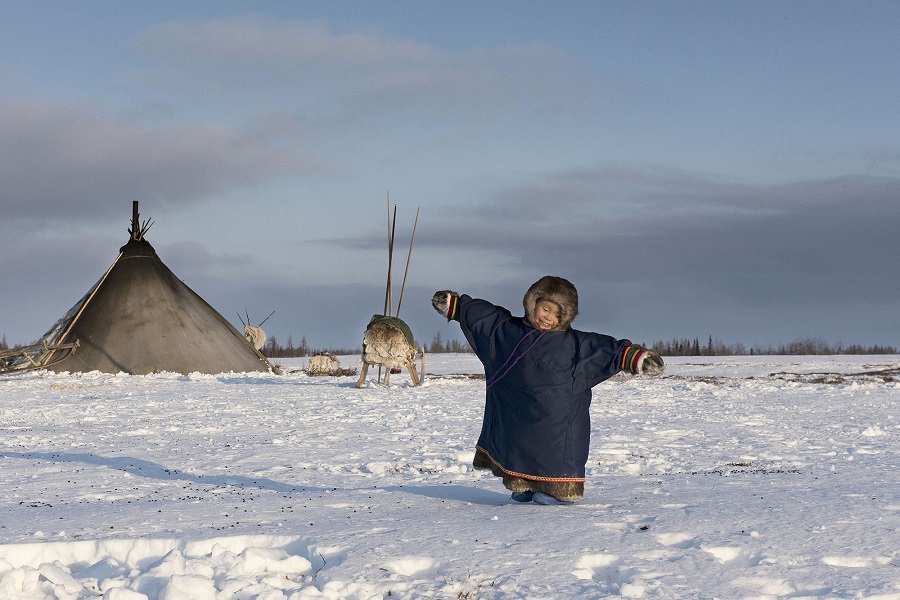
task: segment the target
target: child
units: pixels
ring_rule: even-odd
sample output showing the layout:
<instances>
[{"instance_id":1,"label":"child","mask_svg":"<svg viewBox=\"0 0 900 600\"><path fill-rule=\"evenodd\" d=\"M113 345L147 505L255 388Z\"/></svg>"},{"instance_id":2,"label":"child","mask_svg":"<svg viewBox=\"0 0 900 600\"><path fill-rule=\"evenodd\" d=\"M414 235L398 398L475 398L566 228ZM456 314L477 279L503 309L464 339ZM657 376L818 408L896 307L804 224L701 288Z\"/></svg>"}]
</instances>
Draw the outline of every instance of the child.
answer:
<instances>
[{"instance_id":1,"label":"child","mask_svg":"<svg viewBox=\"0 0 900 600\"><path fill-rule=\"evenodd\" d=\"M625 340L618 340L606 335L575 330L569 326L578 312L577 290L570 282L559 277L545 276L531 286L523 298L525 317L515 317L506 309L467 295L445 290L435 293L431 303L446 319L458 321L466 338L485 367L486 387L486 407L473 465L477 469L490 469L512 493L513 500L543 504L571 504L583 496L590 432L589 412L591 388L621 371L653 377L661 375L666 367L658 354Z\"/></svg>"}]
</instances>

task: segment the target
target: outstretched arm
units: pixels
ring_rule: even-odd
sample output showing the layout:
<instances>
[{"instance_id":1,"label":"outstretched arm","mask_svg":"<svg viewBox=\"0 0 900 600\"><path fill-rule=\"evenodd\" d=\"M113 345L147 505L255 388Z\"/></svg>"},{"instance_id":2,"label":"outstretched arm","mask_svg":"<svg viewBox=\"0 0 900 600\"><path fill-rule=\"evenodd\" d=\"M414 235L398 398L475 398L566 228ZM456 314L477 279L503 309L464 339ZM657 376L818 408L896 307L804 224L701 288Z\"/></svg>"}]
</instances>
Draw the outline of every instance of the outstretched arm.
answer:
<instances>
[{"instance_id":1,"label":"outstretched arm","mask_svg":"<svg viewBox=\"0 0 900 600\"><path fill-rule=\"evenodd\" d=\"M621 370L639 375L650 377L657 377L663 375L665 371L665 364L662 358L654 351L635 344L625 347L622 354Z\"/></svg>"},{"instance_id":2,"label":"outstretched arm","mask_svg":"<svg viewBox=\"0 0 900 600\"><path fill-rule=\"evenodd\" d=\"M449 320L458 319L458 307L459 293L448 290L443 290L435 293L432 299L432 304L436 311Z\"/></svg>"}]
</instances>

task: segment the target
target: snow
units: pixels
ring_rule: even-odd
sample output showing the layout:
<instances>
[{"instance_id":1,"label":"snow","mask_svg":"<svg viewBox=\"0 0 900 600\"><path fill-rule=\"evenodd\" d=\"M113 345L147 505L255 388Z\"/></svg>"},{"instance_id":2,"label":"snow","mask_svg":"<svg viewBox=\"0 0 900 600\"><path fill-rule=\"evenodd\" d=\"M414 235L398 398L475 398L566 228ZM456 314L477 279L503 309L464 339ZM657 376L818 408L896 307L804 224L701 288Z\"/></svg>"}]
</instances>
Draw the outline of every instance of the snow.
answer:
<instances>
[{"instance_id":1,"label":"snow","mask_svg":"<svg viewBox=\"0 0 900 600\"><path fill-rule=\"evenodd\" d=\"M279 359L286 374L148 375L25 373L0 379L0 599L106 599L111 600L373 598L557 599L564 598L841 598L900 599L900 382L900 356L672 358L662 380L616 379L595 387L586 497L572 507L513 503L497 478L470 467L480 423L484 381L464 375L483 372L472 355L428 355L424 385L412 388L406 371L380 386L371 368L366 388L356 389L356 377L309 377L301 371L306 359ZM340 357L342 367L355 367L355 357Z\"/></svg>"}]
</instances>

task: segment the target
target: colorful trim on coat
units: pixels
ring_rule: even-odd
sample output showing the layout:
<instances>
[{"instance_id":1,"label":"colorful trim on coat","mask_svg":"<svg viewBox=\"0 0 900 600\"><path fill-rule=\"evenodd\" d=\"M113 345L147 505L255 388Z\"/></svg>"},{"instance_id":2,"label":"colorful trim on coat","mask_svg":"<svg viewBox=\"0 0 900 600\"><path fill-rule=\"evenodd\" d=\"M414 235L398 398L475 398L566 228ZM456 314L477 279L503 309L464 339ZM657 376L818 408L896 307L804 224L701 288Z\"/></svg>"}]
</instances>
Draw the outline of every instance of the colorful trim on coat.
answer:
<instances>
[{"instance_id":1,"label":"colorful trim on coat","mask_svg":"<svg viewBox=\"0 0 900 600\"><path fill-rule=\"evenodd\" d=\"M623 371L627 371L634 374L637 374L642 357L646 354L647 350L641 346L631 345L625 348L622 353L622 359L620 367Z\"/></svg>"},{"instance_id":2,"label":"colorful trim on coat","mask_svg":"<svg viewBox=\"0 0 900 600\"><path fill-rule=\"evenodd\" d=\"M448 295L448 303L447 316L448 320L453 320L457 319L458 307L458 301L459 299L457 295L452 293Z\"/></svg>"},{"instance_id":3,"label":"colorful trim on coat","mask_svg":"<svg viewBox=\"0 0 900 600\"><path fill-rule=\"evenodd\" d=\"M527 480L546 482L585 482L586 478L582 477L546 477L531 475L509 470L505 468L497 461L483 448L477 445L476 444L476 449L488 457L493 464L505 474Z\"/></svg>"}]
</instances>

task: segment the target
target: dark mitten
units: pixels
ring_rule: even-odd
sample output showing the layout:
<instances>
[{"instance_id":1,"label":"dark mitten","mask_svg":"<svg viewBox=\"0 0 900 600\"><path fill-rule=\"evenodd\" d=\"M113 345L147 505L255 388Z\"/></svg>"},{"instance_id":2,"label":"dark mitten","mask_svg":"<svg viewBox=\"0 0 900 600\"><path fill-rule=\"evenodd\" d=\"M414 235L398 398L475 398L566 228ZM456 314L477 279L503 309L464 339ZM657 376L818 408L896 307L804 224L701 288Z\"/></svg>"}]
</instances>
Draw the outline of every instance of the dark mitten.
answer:
<instances>
[{"instance_id":1,"label":"dark mitten","mask_svg":"<svg viewBox=\"0 0 900 600\"><path fill-rule=\"evenodd\" d=\"M435 293L432 299L432 304L437 312L449 320L455 319L458 306L458 301L459 293L448 290L443 290Z\"/></svg>"},{"instance_id":2,"label":"dark mitten","mask_svg":"<svg viewBox=\"0 0 900 600\"><path fill-rule=\"evenodd\" d=\"M627 347L623 350L622 356L621 369L627 372L638 375L643 375L649 377L655 377L663 374L665 370L665 365L661 357L655 351L647 349L641 346L635 344Z\"/></svg>"},{"instance_id":3,"label":"dark mitten","mask_svg":"<svg viewBox=\"0 0 900 600\"><path fill-rule=\"evenodd\" d=\"M657 377L663 375L665 371L665 363L658 353L652 350L647 350L643 358L639 364L639 374L648 377Z\"/></svg>"}]
</instances>

